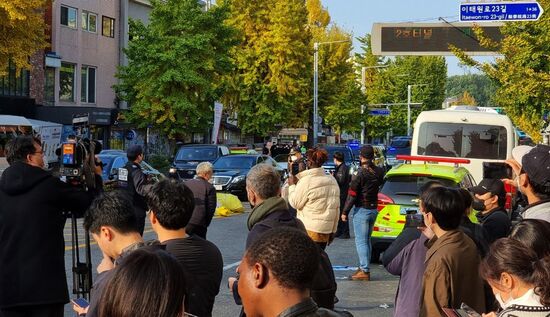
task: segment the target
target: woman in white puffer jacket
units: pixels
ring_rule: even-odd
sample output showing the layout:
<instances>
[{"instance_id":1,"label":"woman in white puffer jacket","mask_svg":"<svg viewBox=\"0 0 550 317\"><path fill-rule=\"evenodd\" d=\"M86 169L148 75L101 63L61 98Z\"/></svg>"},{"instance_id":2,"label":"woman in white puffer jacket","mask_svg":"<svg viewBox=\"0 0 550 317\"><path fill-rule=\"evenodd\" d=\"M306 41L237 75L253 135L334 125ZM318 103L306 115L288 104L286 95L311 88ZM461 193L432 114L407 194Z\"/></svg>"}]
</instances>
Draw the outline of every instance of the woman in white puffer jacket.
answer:
<instances>
[{"instance_id":1,"label":"woman in white puffer jacket","mask_svg":"<svg viewBox=\"0 0 550 317\"><path fill-rule=\"evenodd\" d=\"M297 210L297 218L303 222L309 236L323 249L331 242L336 231L340 212L340 190L334 177L326 174L322 166L326 161L328 157L327 151L323 149L316 149L307 151L307 170L301 172L295 176L290 176L288 181L290 186L288 199L291 206Z\"/></svg>"}]
</instances>

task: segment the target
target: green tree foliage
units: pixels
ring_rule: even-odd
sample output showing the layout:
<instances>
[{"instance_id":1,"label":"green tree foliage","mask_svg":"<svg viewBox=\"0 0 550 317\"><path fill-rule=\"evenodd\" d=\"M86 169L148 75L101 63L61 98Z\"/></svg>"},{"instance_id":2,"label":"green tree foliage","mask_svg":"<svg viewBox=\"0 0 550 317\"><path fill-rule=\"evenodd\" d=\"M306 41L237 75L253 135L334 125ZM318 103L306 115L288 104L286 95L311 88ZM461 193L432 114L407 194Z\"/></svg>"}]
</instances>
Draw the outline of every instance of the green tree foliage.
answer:
<instances>
[{"instance_id":1,"label":"green tree foliage","mask_svg":"<svg viewBox=\"0 0 550 317\"><path fill-rule=\"evenodd\" d=\"M120 68L117 75L121 82L116 88L121 98L128 101L131 106L128 116L128 120L137 123L141 128L151 124L169 136L204 130L212 120L214 102L221 94L222 88L217 83L224 74L231 70L231 63L228 53L229 49L236 43L234 30L223 23L227 16L227 7L217 5L205 13L196 0L152 0L153 9L150 18L150 23L146 26L139 21L131 21L131 40L127 49L128 65Z\"/></svg>"},{"instance_id":2,"label":"green tree foliage","mask_svg":"<svg viewBox=\"0 0 550 317\"><path fill-rule=\"evenodd\" d=\"M312 58L311 35L308 25L308 14L304 0L260 0L256 1L238 0L224 0L224 4L228 5L231 13L226 23L238 30L241 43L230 51L235 67L226 79L228 89L223 98L224 103L238 113L239 126L243 132L264 135L275 130L275 125L301 126L308 118L311 98Z\"/></svg>"},{"instance_id":3,"label":"green tree foliage","mask_svg":"<svg viewBox=\"0 0 550 317\"><path fill-rule=\"evenodd\" d=\"M407 103L407 85L421 85L423 86L412 86L411 103L422 103L421 107L413 107L411 113L411 128L417 116L421 111L428 110L440 109L445 97L445 89L447 66L443 57L425 56L413 56L397 57L393 59L385 59L372 55L370 43L370 34L360 39L362 44L362 52L355 56L361 66L388 66L384 68L367 68L365 84L367 101L371 108L384 108L384 106L376 106L376 104ZM370 116L366 110L367 124L366 132L369 137L383 137L388 130L392 129L394 135L401 135L406 134L407 118L407 106L401 105L399 106L389 106L391 113L389 117Z\"/></svg>"},{"instance_id":4,"label":"green tree foliage","mask_svg":"<svg viewBox=\"0 0 550 317\"><path fill-rule=\"evenodd\" d=\"M550 45L550 0L540 0L538 1L545 11L539 21L533 22L508 22L500 29L504 37L499 46L484 37L481 28L476 28L476 34L483 46L491 48L499 53L502 57L497 58L494 63L478 63L455 48L454 52L466 65L475 66L484 71L487 76L496 82L498 87L494 101L498 106L504 107L506 112L517 126L532 136L535 141L541 141L540 130L542 126L542 116L545 111L550 110L550 61L549 57Z\"/></svg>"},{"instance_id":5,"label":"green tree foliage","mask_svg":"<svg viewBox=\"0 0 550 317\"><path fill-rule=\"evenodd\" d=\"M446 97L459 97L465 93L463 92L468 92L475 100L478 106L489 107L495 104L492 99L496 93L496 85L490 78L482 74L468 74L466 75L459 75L448 77L447 79L445 91Z\"/></svg>"},{"instance_id":6,"label":"green tree foliage","mask_svg":"<svg viewBox=\"0 0 550 317\"><path fill-rule=\"evenodd\" d=\"M10 61L15 65L16 69L31 69L30 58L38 51L46 47L48 43L45 33L47 27L44 18L44 11L51 0L2 0L0 3L0 76L7 76L8 66Z\"/></svg>"}]
</instances>

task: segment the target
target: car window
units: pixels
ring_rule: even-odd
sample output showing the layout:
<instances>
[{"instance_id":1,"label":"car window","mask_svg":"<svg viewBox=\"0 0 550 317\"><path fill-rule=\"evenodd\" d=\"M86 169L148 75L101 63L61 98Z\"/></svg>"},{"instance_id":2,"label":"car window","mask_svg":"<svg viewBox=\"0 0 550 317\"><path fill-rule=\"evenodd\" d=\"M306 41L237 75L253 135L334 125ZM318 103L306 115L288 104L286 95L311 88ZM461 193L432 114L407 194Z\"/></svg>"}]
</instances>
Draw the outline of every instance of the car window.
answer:
<instances>
[{"instance_id":1,"label":"car window","mask_svg":"<svg viewBox=\"0 0 550 317\"><path fill-rule=\"evenodd\" d=\"M264 162L266 159L266 157L264 156L259 156L257 160L257 164L259 164L264 163Z\"/></svg>"},{"instance_id":2,"label":"car window","mask_svg":"<svg viewBox=\"0 0 550 317\"><path fill-rule=\"evenodd\" d=\"M268 164L270 164L274 167L278 168L278 163L272 158L268 157L266 160L267 165Z\"/></svg>"},{"instance_id":3,"label":"car window","mask_svg":"<svg viewBox=\"0 0 550 317\"><path fill-rule=\"evenodd\" d=\"M184 147L179 150L176 157L176 161L199 161L212 160L216 159L217 155L217 147Z\"/></svg>"},{"instance_id":4,"label":"car window","mask_svg":"<svg viewBox=\"0 0 550 317\"><path fill-rule=\"evenodd\" d=\"M425 122L420 125L417 154L448 157L480 158L487 159L506 159L507 141L506 127L500 126L453 123L445 123Z\"/></svg>"},{"instance_id":5,"label":"car window","mask_svg":"<svg viewBox=\"0 0 550 317\"><path fill-rule=\"evenodd\" d=\"M255 157L251 156L247 157L239 156L234 156L230 155L228 156L224 156L219 158L215 161L213 165L215 169L246 169L250 168L254 165L256 161Z\"/></svg>"},{"instance_id":6,"label":"car window","mask_svg":"<svg viewBox=\"0 0 550 317\"><path fill-rule=\"evenodd\" d=\"M400 139L392 141L390 146L394 148L407 148L411 146L411 141L406 139Z\"/></svg>"},{"instance_id":7,"label":"car window","mask_svg":"<svg viewBox=\"0 0 550 317\"><path fill-rule=\"evenodd\" d=\"M114 160L112 168L116 168L117 169L122 167L127 163L128 159L125 157L118 157Z\"/></svg>"},{"instance_id":8,"label":"car window","mask_svg":"<svg viewBox=\"0 0 550 317\"><path fill-rule=\"evenodd\" d=\"M457 187L457 183L451 180L428 176L420 176L407 175L403 176L392 176L387 178L380 192L388 196L401 195L419 195L420 189L423 185L429 181L436 180L442 182L444 186L451 187Z\"/></svg>"}]
</instances>

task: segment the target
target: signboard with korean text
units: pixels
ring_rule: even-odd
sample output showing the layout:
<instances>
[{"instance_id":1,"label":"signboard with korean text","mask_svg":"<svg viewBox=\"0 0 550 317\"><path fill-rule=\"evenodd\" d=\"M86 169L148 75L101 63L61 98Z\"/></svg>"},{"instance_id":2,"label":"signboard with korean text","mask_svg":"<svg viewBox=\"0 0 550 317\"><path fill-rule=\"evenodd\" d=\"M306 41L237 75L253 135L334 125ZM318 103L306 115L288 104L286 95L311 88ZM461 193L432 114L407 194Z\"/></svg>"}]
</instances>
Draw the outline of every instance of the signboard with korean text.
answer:
<instances>
[{"instance_id":1,"label":"signboard with korean text","mask_svg":"<svg viewBox=\"0 0 550 317\"><path fill-rule=\"evenodd\" d=\"M388 109L370 109L369 114L373 116L389 116L391 113L392 112Z\"/></svg>"},{"instance_id":2,"label":"signboard with korean text","mask_svg":"<svg viewBox=\"0 0 550 317\"><path fill-rule=\"evenodd\" d=\"M482 47L477 39L473 29L473 23L455 23L451 24L443 23L374 23L372 31L372 50L374 55L391 56L414 55L421 56L425 55L446 56L454 56L448 45L453 45L462 50L469 55L483 55L487 56L498 55L498 53ZM503 37L499 28L503 23L485 23L481 26L485 35L496 42L500 42Z\"/></svg>"},{"instance_id":3,"label":"signboard with korean text","mask_svg":"<svg viewBox=\"0 0 550 317\"><path fill-rule=\"evenodd\" d=\"M535 21L539 19L544 11L538 2L534 1L528 2L516 2L468 3L464 3L460 5L460 21L465 22L471 22L520 21Z\"/></svg>"}]
</instances>

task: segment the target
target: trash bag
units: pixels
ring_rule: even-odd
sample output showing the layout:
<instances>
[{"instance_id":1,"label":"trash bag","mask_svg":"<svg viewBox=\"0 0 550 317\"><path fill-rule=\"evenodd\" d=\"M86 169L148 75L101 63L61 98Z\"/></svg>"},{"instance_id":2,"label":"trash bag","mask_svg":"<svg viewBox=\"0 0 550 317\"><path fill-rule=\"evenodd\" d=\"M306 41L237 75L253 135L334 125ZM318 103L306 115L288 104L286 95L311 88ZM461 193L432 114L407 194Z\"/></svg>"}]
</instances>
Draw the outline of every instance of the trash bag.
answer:
<instances>
[{"instance_id":1,"label":"trash bag","mask_svg":"<svg viewBox=\"0 0 550 317\"><path fill-rule=\"evenodd\" d=\"M227 217L231 215L231 211L227 208L224 206L220 206L222 207L217 207L215 212L215 216Z\"/></svg>"},{"instance_id":2,"label":"trash bag","mask_svg":"<svg viewBox=\"0 0 550 317\"><path fill-rule=\"evenodd\" d=\"M234 213L240 213L244 212L244 207L241 202L238 198L237 196L227 193L217 193L217 206L220 207L225 207Z\"/></svg>"}]
</instances>

